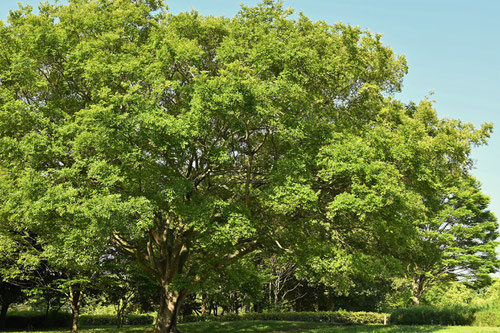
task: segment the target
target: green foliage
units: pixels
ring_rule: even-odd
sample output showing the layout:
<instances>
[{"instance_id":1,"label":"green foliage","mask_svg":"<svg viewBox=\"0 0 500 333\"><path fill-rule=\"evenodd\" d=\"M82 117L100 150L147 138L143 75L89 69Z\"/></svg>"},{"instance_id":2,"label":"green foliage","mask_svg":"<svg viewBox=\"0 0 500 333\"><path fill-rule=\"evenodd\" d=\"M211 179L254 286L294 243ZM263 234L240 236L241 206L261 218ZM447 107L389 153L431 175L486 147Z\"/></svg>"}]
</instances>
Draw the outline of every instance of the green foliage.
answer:
<instances>
[{"instance_id":1,"label":"green foliage","mask_svg":"<svg viewBox=\"0 0 500 333\"><path fill-rule=\"evenodd\" d=\"M87 303L85 307L86 313L98 314L95 310L96 306L101 307L107 305L114 308L115 318L115 322L119 327L122 323L122 318L128 313L132 311L151 311L151 305L158 301L155 297L158 293L160 287L156 281L148 274L141 269L134 258L129 255L120 252L115 249L111 248L106 251L106 255L100 260L99 269L103 272L99 277L92 290L94 304L91 306Z\"/></svg>"},{"instance_id":2,"label":"green foliage","mask_svg":"<svg viewBox=\"0 0 500 333\"><path fill-rule=\"evenodd\" d=\"M288 321L321 322L337 324L383 324L385 314L370 312L356 312L339 311L335 312L298 312L256 313L249 313L238 315L206 316L208 315L192 316L187 316L183 318L182 322L211 321L220 321L257 320L273 320Z\"/></svg>"},{"instance_id":3,"label":"green foliage","mask_svg":"<svg viewBox=\"0 0 500 333\"><path fill-rule=\"evenodd\" d=\"M480 183L473 177L468 175L464 175L459 178L447 180L443 185L440 204L429 214L429 219L425 221L419 226L421 238L414 247L415 254L407 258L408 266L408 274L413 281L414 300L418 299L434 285L444 281L456 281L459 277L469 285L477 289L483 288L491 283L491 274L497 271L500 266L500 261L497 257L496 250L499 224L494 214L488 210L489 198L480 191Z\"/></svg>"},{"instance_id":4,"label":"green foliage","mask_svg":"<svg viewBox=\"0 0 500 333\"><path fill-rule=\"evenodd\" d=\"M422 227L442 218L469 220L461 207L474 213L473 228L452 228L454 237L447 237L446 265L468 268L480 279L496 267L492 259L486 268L472 253L494 258L494 216L485 212L487 201L469 175L471 146L484 144L491 131L491 124L476 127L453 119L439 119L430 100L406 106L390 97L400 90L407 68L405 59L381 42L381 36L348 25L314 22L302 14L295 16L278 1L265 1L254 7L244 7L233 19L200 16L196 11L172 15L161 1L103 0L74 0L66 4L42 4L38 15L28 6L11 12L8 24L0 27L0 241L0 252L10 253L13 261L9 274L44 260L67 277L59 284L78 295L71 304L78 306L81 292L96 282L101 256L110 245L132 254L161 287L159 316L167 327L185 297L213 275L248 254L264 248L286 252L311 276L322 274L319 282L348 291L351 272L378 275L415 255L426 263L443 256L421 239L436 239ZM456 212L437 216L444 198L448 198ZM480 244L471 244L470 238L486 240ZM443 195L457 193L457 202Z\"/></svg>"},{"instance_id":5,"label":"green foliage","mask_svg":"<svg viewBox=\"0 0 500 333\"><path fill-rule=\"evenodd\" d=\"M476 318L474 324L480 326L500 326L500 278L495 278L493 283L481 296L481 297L474 300L473 304L482 308L476 314Z\"/></svg>"},{"instance_id":6,"label":"green foliage","mask_svg":"<svg viewBox=\"0 0 500 333\"><path fill-rule=\"evenodd\" d=\"M51 313L50 312L47 316L43 313L35 312L13 312L7 314L6 323L6 328L9 329L23 330L30 329L59 328L63 327L67 328L71 326L71 314L63 312Z\"/></svg>"},{"instance_id":7,"label":"green foliage","mask_svg":"<svg viewBox=\"0 0 500 333\"><path fill-rule=\"evenodd\" d=\"M485 326L500 327L500 308L497 306L498 307L488 308L478 311L475 315L475 319L473 323L476 326Z\"/></svg>"},{"instance_id":8,"label":"green foliage","mask_svg":"<svg viewBox=\"0 0 500 333\"><path fill-rule=\"evenodd\" d=\"M80 316L79 320L79 324L85 326L115 326L117 322L117 319L115 315L93 315L85 314ZM150 315L142 314L126 314L123 319L123 325L150 325L153 323L154 317Z\"/></svg>"},{"instance_id":9,"label":"green foliage","mask_svg":"<svg viewBox=\"0 0 500 333\"><path fill-rule=\"evenodd\" d=\"M391 314L390 319L392 324L409 325L470 325L474 323L476 314L480 309L479 308L463 306L445 307L423 306L415 306L413 307L396 309Z\"/></svg>"},{"instance_id":10,"label":"green foliage","mask_svg":"<svg viewBox=\"0 0 500 333\"><path fill-rule=\"evenodd\" d=\"M63 312L49 313L47 317L44 313L36 312L12 312L7 315L6 325L6 329L35 329L58 328L67 328L71 326L71 314ZM79 325L90 326L112 326L116 325L116 316L112 315L89 315L85 314L80 316L79 321ZM129 314L124 317L124 325L151 325L153 322L154 316L142 314L141 315L133 314Z\"/></svg>"},{"instance_id":11,"label":"green foliage","mask_svg":"<svg viewBox=\"0 0 500 333\"><path fill-rule=\"evenodd\" d=\"M250 260L256 258L248 257L225 268L216 273L204 283L200 288L199 292L202 294L207 307L211 307L216 309L220 307L226 311L235 311L244 305L254 304L260 302L264 296L262 286L267 282L269 277L265 265L255 266L256 260Z\"/></svg>"},{"instance_id":12,"label":"green foliage","mask_svg":"<svg viewBox=\"0 0 500 333\"><path fill-rule=\"evenodd\" d=\"M422 301L423 304L431 305L439 307L462 306L466 306L471 304L471 303L478 295L477 291L471 288L462 282L448 282L437 285L432 288L423 296Z\"/></svg>"},{"instance_id":13,"label":"green foliage","mask_svg":"<svg viewBox=\"0 0 500 333\"><path fill-rule=\"evenodd\" d=\"M481 299L483 300L482 305L484 305L494 307L500 307L500 278L496 277L498 278L494 278L492 285L488 287L488 288L484 294Z\"/></svg>"}]
</instances>

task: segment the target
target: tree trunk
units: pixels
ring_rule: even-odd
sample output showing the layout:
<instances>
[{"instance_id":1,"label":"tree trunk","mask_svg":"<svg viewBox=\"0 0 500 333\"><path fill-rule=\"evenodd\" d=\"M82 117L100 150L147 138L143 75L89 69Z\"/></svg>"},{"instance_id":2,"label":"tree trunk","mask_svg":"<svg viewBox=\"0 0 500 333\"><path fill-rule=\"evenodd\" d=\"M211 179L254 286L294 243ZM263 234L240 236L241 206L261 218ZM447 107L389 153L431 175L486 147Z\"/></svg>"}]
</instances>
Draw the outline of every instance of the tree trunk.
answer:
<instances>
[{"instance_id":1,"label":"tree trunk","mask_svg":"<svg viewBox=\"0 0 500 333\"><path fill-rule=\"evenodd\" d=\"M125 300L122 298L121 298L118 303L116 307L115 306L116 312L116 320L117 328L122 328L124 321L125 310L128 304L127 300Z\"/></svg>"},{"instance_id":2,"label":"tree trunk","mask_svg":"<svg viewBox=\"0 0 500 333\"><path fill-rule=\"evenodd\" d=\"M333 311L334 307L334 303L333 290L331 289L329 289L327 293L327 298L326 311Z\"/></svg>"},{"instance_id":3,"label":"tree trunk","mask_svg":"<svg viewBox=\"0 0 500 333\"><path fill-rule=\"evenodd\" d=\"M72 310L72 320L71 333L77 333L78 331L78 324L79 316L80 312L79 309L74 309L76 310Z\"/></svg>"},{"instance_id":4,"label":"tree trunk","mask_svg":"<svg viewBox=\"0 0 500 333\"><path fill-rule=\"evenodd\" d=\"M2 302L2 304L0 312L0 330L2 330L6 329L6 317L10 303L8 302Z\"/></svg>"},{"instance_id":5,"label":"tree trunk","mask_svg":"<svg viewBox=\"0 0 500 333\"><path fill-rule=\"evenodd\" d=\"M45 314L45 318L46 322L48 320L48 316L50 308L50 299L47 299L46 302Z\"/></svg>"},{"instance_id":6,"label":"tree trunk","mask_svg":"<svg viewBox=\"0 0 500 333\"><path fill-rule=\"evenodd\" d=\"M156 322L154 328L154 333L174 333L179 332L177 328L177 323L178 315L182 302L187 294L188 293L184 290L179 291L175 290L171 290L167 287L164 287L161 298L160 303L160 307L157 315Z\"/></svg>"},{"instance_id":7,"label":"tree trunk","mask_svg":"<svg viewBox=\"0 0 500 333\"><path fill-rule=\"evenodd\" d=\"M204 315L208 314L207 305L207 296L204 292L202 295L201 310L202 315Z\"/></svg>"},{"instance_id":8,"label":"tree trunk","mask_svg":"<svg viewBox=\"0 0 500 333\"><path fill-rule=\"evenodd\" d=\"M415 276L412 282L412 301L413 305L417 306L420 305L420 300L424 292L424 284L426 280L425 276L419 275L420 276Z\"/></svg>"},{"instance_id":9,"label":"tree trunk","mask_svg":"<svg viewBox=\"0 0 500 333\"><path fill-rule=\"evenodd\" d=\"M69 287L70 296L69 299L72 312L72 320L71 333L77 333L78 331L78 318L79 320L81 302L83 297L83 293L79 285L73 285Z\"/></svg>"},{"instance_id":10,"label":"tree trunk","mask_svg":"<svg viewBox=\"0 0 500 333\"><path fill-rule=\"evenodd\" d=\"M118 311L117 312L117 319L116 317L117 323L116 321L117 328L122 328L123 324L123 314L120 310Z\"/></svg>"}]
</instances>

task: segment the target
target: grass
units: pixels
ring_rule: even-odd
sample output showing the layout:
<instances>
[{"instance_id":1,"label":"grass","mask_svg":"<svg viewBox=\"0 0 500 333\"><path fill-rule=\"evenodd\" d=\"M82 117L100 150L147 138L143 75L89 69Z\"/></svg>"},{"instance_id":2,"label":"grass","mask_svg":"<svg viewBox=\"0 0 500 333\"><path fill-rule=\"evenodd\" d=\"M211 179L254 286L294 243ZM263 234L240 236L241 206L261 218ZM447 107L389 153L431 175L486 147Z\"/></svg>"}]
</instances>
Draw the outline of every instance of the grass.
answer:
<instances>
[{"instance_id":1,"label":"grass","mask_svg":"<svg viewBox=\"0 0 500 333\"><path fill-rule=\"evenodd\" d=\"M221 322L187 323L178 325L182 333L243 333L252 332L283 333L287 332L302 333L376 333L418 332L459 333L465 333L500 332L500 327L447 326L398 326L394 325L382 326L378 325L368 326L332 326L328 324L309 322L266 321L238 321L234 322ZM81 328L81 333L151 333L153 329L149 326L138 326L136 327L129 327L120 329L108 327L102 328ZM37 331L41 333L53 333L68 332L64 330L56 331Z\"/></svg>"}]
</instances>

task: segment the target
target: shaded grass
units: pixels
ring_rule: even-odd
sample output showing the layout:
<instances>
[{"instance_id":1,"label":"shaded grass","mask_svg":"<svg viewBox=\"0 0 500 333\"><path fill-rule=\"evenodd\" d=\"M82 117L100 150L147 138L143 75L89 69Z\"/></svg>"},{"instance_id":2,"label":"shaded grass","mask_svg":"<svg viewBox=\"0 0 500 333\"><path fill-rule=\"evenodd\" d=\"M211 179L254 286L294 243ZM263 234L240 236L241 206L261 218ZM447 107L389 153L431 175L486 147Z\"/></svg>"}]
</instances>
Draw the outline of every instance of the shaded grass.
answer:
<instances>
[{"instance_id":1,"label":"shaded grass","mask_svg":"<svg viewBox=\"0 0 500 333\"><path fill-rule=\"evenodd\" d=\"M304 333L337 333L335 332L344 333L389 333L409 332L421 333L429 332L446 333L475 333L500 332L500 327L484 327L462 326L410 326L400 325L402 326L395 325L381 326L377 325L375 326L361 326L339 327L335 327L312 329L300 331Z\"/></svg>"},{"instance_id":2,"label":"shaded grass","mask_svg":"<svg viewBox=\"0 0 500 333\"><path fill-rule=\"evenodd\" d=\"M254 332L277 333L293 332L300 333L383 333L411 332L422 333L428 332L449 333L477 333L500 332L500 327L447 326L400 326L392 325L384 326L380 325L352 326L333 326L324 323L310 322L265 321L236 321L234 322L210 322L184 323L179 325L179 329L184 333L241 333ZM83 333L152 333L152 326L136 326L119 329L110 327L92 328L83 328L79 331ZM51 331L31 331L30 333L42 332L44 333L69 332L66 330L53 330Z\"/></svg>"}]
</instances>

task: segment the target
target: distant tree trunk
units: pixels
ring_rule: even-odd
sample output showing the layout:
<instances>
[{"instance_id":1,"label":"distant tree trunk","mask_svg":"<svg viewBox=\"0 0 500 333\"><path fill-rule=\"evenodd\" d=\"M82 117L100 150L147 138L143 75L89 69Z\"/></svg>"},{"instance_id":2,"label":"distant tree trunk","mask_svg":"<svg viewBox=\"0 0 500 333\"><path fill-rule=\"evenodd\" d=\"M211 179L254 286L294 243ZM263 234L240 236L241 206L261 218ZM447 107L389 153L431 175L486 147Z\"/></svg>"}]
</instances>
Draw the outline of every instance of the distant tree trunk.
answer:
<instances>
[{"instance_id":1,"label":"distant tree trunk","mask_svg":"<svg viewBox=\"0 0 500 333\"><path fill-rule=\"evenodd\" d=\"M0 330L2 330L6 329L6 317L8 310L9 307L11 303L9 302L5 302L5 301L1 303L0 318Z\"/></svg>"},{"instance_id":2,"label":"distant tree trunk","mask_svg":"<svg viewBox=\"0 0 500 333\"><path fill-rule=\"evenodd\" d=\"M117 328L121 328L123 325L123 320L124 308L122 303L123 301L124 300L120 299L120 303L118 306L116 313L117 317L116 320Z\"/></svg>"},{"instance_id":3,"label":"distant tree trunk","mask_svg":"<svg viewBox=\"0 0 500 333\"><path fill-rule=\"evenodd\" d=\"M50 308L50 299L48 299L46 300L45 315L45 320L49 319L48 318L48 316Z\"/></svg>"},{"instance_id":4,"label":"distant tree trunk","mask_svg":"<svg viewBox=\"0 0 500 333\"><path fill-rule=\"evenodd\" d=\"M77 333L78 331L78 321L79 319L81 302L83 297L83 293L80 286L78 285L73 285L69 287L69 299L72 312L72 320L71 333Z\"/></svg>"},{"instance_id":5,"label":"distant tree trunk","mask_svg":"<svg viewBox=\"0 0 500 333\"><path fill-rule=\"evenodd\" d=\"M262 313L263 311L262 301L260 301L253 304L253 311L257 313Z\"/></svg>"},{"instance_id":6,"label":"distant tree trunk","mask_svg":"<svg viewBox=\"0 0 500 333\"><path fill-rule=\"evenodd\" d=\"M333 311L334 307L333 294L333 292L330 288L327 293L326 311Z\"/></svg>"},{"instance_id":7,"label":"distant tree trunk","mask_svg":"<svg viewBox=\"0 0 500 333\"><path fill-rule=\"evenodd\" d=\"M123 324L123 314L119 311L118 310L117 315L116 322L117 328L122 328Z\"/></svg>"},{"instance_id":8,"label":"distant tree trunk","mask_svg":"<svg viewBox=\"0 0 500 333\"><path fill-rule=\"evenodd\" d=\"M202 295L201 311L202 315L204 315L208 314L207 305L207 296L204 292Z\"/></svg>"},{"instance_id":9,"label":"distant tree trunk","mask_svg":"<svg viewBox=\"0 0 500 333\"><path fill-rule=\"evenodd\" d=\"M314 312L318 312L319 310L319 292L316 288L313 292L314 301L313 302L313 306Z\"/></svg>"},{"instance_id":10,"label":"distant tree trunk","mask_svg":"<svg viewBox=\"0 0 500 333\"><path fill-rule=\"evenodd\" d=\"M233 307L234 311L234 314L238 315L239 314L239 310L240 306L239 302L236 301L235 305L234 303L234 309Z\"/></svg>"}]
</instances>

